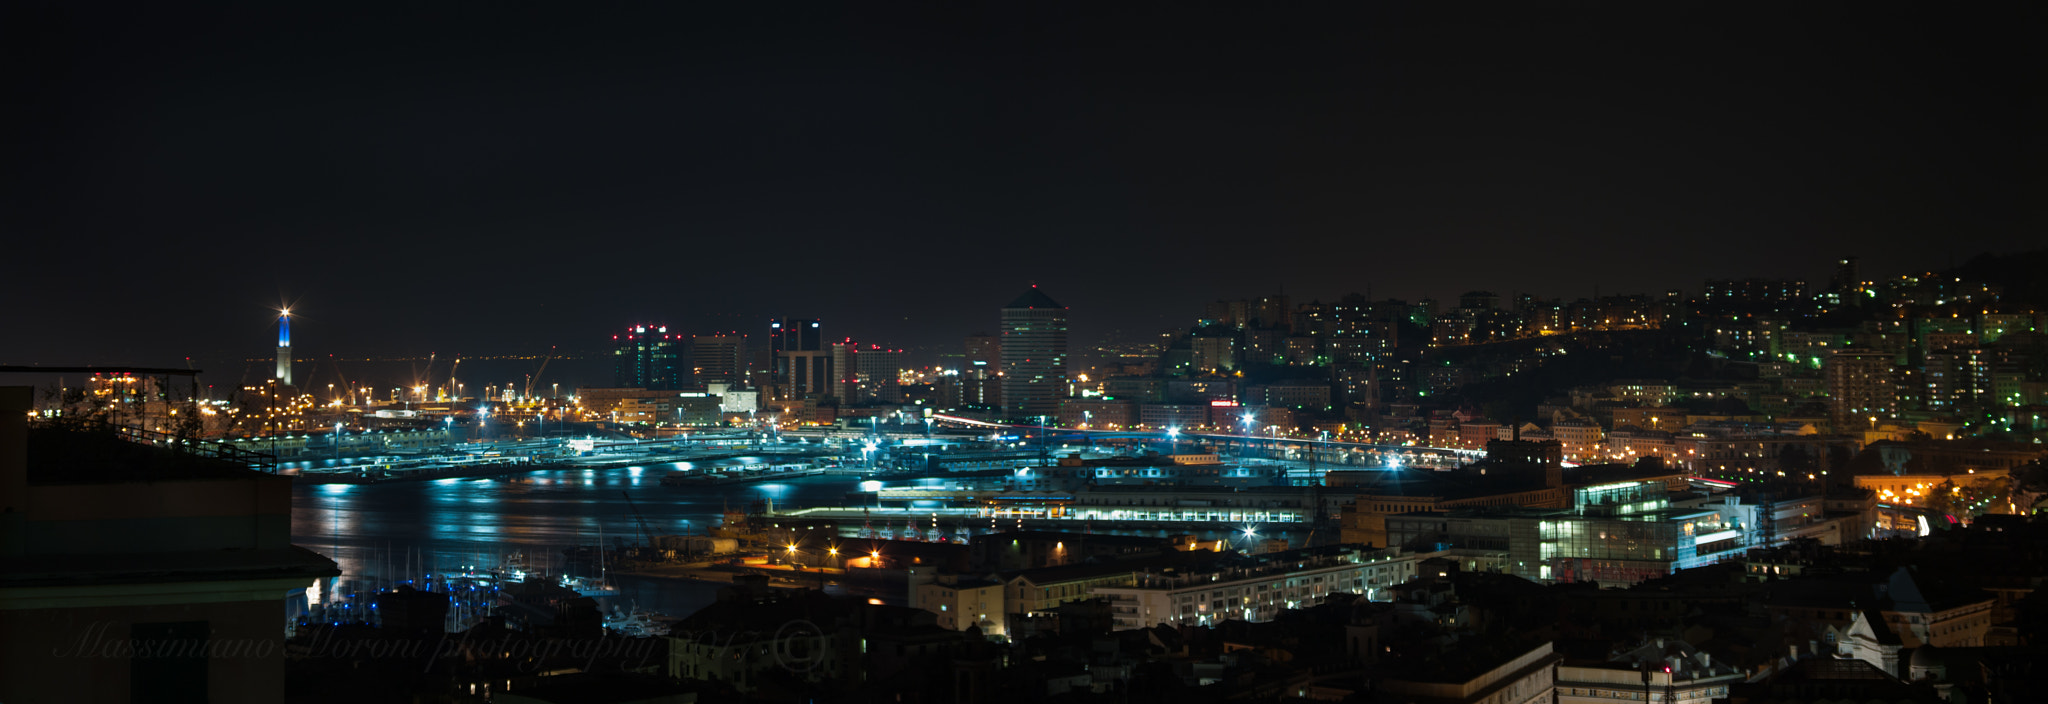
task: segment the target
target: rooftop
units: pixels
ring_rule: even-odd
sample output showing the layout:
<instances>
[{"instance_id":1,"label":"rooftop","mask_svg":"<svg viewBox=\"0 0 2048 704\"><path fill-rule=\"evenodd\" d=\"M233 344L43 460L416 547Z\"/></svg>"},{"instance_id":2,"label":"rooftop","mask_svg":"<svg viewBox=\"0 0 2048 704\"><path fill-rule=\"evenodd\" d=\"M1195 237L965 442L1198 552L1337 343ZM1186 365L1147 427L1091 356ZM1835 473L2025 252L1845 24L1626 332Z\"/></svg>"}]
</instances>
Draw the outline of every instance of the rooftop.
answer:
<instances>
[{"instance_id":1,"label":"rooftop","mask_svg":"<svg viewBox=\"0 0 2048 704\"><path fill-rule=\"evenodd\" d=\"M1041 291L1038 287L1034 285L1013 301L1004 307L1008 309L1061 309L1066 307L1059 304Z\"/></svg>"},{"instance_id":2,"label":"rooftop","mask_svg":"<svg viewBox=\"0 0 2048 704\"><path fill-rule=\"evenodd\" d=\"M1140 587L1169 589L1208 583L1223 583L1260 578L1306 570L1365 563L1379 557L1394 554L1386 551L1371 550L1354 545L1331 545L1248 556L1233 553L1215 554L1211 560L1183 568L1157 571L1145 570L1146 576L1140 583Z\"/></svg>"},{"instance_id":3,"label":"rooftop","mask_svg":"<svg viewBox=\"0 0 2048 704\"><path fill-rule=\"evenodd\" d=\"M1216 553L1208 551L1174 552L1157 557L1099 563L1088 563L1042 567L1008 572L1003 574L1005 581L1022 578L1039 585L1061 582L1087 579L1123 573L1132 573L1173 568L1184 568L1216 558Z\"/></svg>"},{"instance_id":4,"label":"rooftop","mask_svg":"<svg viewBox=\"0 0 2048 704\"><path fill-rule=\"evenodd\" d=\"M13 588L75 585L144 584L176 582L246 580L284 578L311 580L340 574L335 561L298 545L278 549L193 551L116 554L46 554L0 558L0 586Z\"/></svg>"},{"instance_id":5,"label":"rooftop","mask_svg":"<svg viewBox=\"0 0 2048 704\"><path fill-rule=\"evenodd\" d=\"M1026 530L984 534L971 537L971 543L982 543L986 541L998 542L1005 540L1072 542L1079 544L1083 542L1101 545L1122 545L1136 547L1166 547L1170 544L1166 538L1051 531L1034 531Z\"/></svg>"},{"instance_id":6,"label":"rooftop","mask_svg":"<svg viewBox=\"0 0 2048 704\"><path fill-rule=\"evenodd\" d=\"M129 441L111 430L81 426L36 424L30 426L27 444L27 479L30 484L71 484L204 479L244 479L256 476L269 476L251 469L245 464Z\"/></svg>"}]
</instances>

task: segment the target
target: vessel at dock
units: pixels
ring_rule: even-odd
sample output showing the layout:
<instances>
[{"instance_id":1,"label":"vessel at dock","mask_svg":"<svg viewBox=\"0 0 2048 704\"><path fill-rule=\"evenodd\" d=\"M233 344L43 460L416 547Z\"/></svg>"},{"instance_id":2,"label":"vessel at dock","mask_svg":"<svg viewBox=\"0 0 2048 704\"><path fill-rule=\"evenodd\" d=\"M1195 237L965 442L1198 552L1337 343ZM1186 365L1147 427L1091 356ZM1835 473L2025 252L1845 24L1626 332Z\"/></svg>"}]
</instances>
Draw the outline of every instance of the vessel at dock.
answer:
<instances>
[{"instance_id":1,"label":"vessel at dock","mask_svg":"<svg viewBox=\"0 0 2048 704\"><path fill-rule=\"evenodd\" d=\"M781 480L835 473L842 468L836 465L826 466L810 463L791 463L793 464L751 465L719 469L678 471L669 473L660 480L663 486L715 486Z\"/></svg>"}]
</instances>

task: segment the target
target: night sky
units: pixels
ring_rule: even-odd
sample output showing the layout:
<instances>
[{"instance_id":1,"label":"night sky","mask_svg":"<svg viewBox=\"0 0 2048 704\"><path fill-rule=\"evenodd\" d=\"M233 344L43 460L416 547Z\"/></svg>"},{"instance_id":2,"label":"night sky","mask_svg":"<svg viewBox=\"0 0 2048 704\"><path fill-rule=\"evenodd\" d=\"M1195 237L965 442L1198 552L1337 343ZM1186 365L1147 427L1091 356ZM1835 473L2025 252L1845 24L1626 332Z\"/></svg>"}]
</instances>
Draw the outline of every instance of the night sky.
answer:
<instances>
[{"instance_id":1,"label":"night sky","mask_svg":"<svg viewBox=\"0 0 2048 704\"><path fill-rule=\"evenodd\" d=\"M1449 298L1474 288L1561 298L1699 288L1703 278L1755 275L1824 281L1832 257L1857 253L1872 277L2042 245L2041 13L2014 3L1967 16L1943 3L1564 7L1508 9L1350 3L1349 15L1265 2L1219 11L1124 3L956 3L827 10L790 3L736 3L756 15L694 2L671 14L601 14L584 3L377 14L291 9L106 10L93 3L23 3L3 8L10 130L5 131L0 364L155 364L268 356L274 306L294 302L296 343L308 355L498 354L591 346L630 321L664 321L679 331L760 330L775 315L825 318L829 336L956 353L960 336L995 327L996 309L1034 281L1070 308L1079 341L1191 323L1204 301L1285 291L1302 300L1370 289L1376 297Z\"/></svg>"}]
</instances>

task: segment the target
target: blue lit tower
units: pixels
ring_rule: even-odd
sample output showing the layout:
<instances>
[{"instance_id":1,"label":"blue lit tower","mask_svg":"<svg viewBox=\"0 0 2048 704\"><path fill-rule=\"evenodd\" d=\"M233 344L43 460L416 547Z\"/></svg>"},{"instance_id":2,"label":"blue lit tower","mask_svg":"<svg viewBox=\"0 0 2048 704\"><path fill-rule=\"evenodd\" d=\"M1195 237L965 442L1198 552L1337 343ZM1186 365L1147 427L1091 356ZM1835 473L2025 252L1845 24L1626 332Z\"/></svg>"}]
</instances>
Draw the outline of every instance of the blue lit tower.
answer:
<instances>
[{"instance_id":1,"label":"blue lit tower","mask_svg":"<svg viewBox=\"0 0 2048 704\"><path fill-rule=\"evenodd\" d=\"M677 365L684 335L668 333L665 326L640 324L633 326L622 334L613 336L615 365L615 386L623 388L641 388L653 390L674 390L682 387Z\"/></svg>"},{"instance_id":2,"label":"blue lit tower","mask_svg":"<svg viewBox=\"0 0 2048 704\"><path fill-rule=\"evenodd\" d=\"M289 308L280 310L279 323L279 334L276 352L276 363L275 378L282 384L288 386L292 384L292 375L291 368L292 360L289 321Z\"/></svg>"},{"instance_id":3,"label":"blue lit tower","mask_svg":"<svg viewBox=\"0 0 2048 704\"><path fill-rule=\"evenodd\" d=\"M1040 416L1057 416L1067 389L1067 310L1034 287L1001 309L1001 401L1005 416L1010 420L1023 421Z\"/></svg>"}]
</instances>

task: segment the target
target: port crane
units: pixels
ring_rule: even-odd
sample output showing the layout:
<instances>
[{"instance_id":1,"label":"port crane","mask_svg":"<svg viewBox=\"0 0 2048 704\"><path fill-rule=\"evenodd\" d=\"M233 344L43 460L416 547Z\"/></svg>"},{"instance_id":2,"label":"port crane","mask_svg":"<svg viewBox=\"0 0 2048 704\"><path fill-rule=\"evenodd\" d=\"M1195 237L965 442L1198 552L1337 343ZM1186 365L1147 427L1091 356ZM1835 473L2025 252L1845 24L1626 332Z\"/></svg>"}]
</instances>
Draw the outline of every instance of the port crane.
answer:
<instances>
[{"instance_id":1,"label":"port crane","mask_svg":"<svg viewBox=\"0 0 2048 704\"><path fill-rule=\"evenodd\" d=\"M655 547L651 532L646 523L643 515L638 511L637 506L632 500L630 492L621 491L629 508L633 513L641 533L646 542L647 546L651 549Z\"/></svg>"},{"instance_id":2,"label":"port crane","mask_svg":"<svg viewBox=\"0 0 2048 704\"><path fill-rule=\"evenodd\" d=\"M555 355L554 353L555 347L551 346L549 351L544 357L543 361L534 374L528 375L522 396L525 399L532 400L534 386L540 377L544 372L546 367Z\"/></svg>"}]
</instances>

